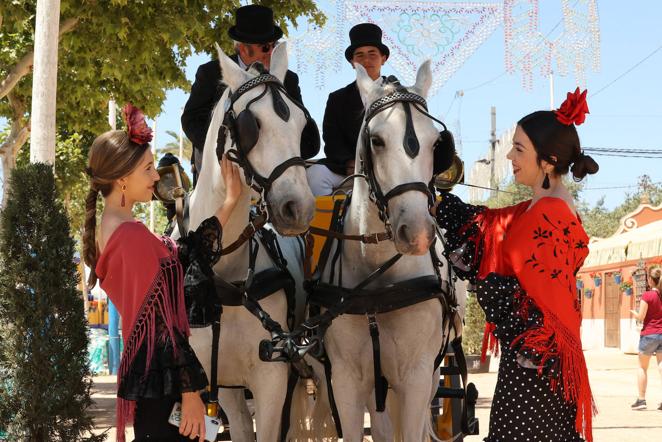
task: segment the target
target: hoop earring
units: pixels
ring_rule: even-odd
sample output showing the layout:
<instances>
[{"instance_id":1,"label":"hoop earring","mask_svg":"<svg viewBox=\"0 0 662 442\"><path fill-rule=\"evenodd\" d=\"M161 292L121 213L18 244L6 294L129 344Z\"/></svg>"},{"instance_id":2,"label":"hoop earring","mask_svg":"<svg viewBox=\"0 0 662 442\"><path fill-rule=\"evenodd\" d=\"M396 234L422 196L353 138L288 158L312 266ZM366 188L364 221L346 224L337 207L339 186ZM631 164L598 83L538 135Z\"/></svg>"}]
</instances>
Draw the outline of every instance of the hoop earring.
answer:
<instances>
[{"instance_id":1,"label":"hoop earring","mask_svg":"<svg viewBox=\"0 0 662 442\"><path fill-rule=\"evenodd\" d=\"M550 184L549 177L547 173L545 173L545 177L542 184L542 188L544 189L548 189L550 188Z\"/></svg>"},{"instance_id":2,"label":"hoop earring","mask_svg":"<svg viewBox=\"0 0 662 442\"><path fill-rule=\"evenodd\" d=\"M125 207L125 197L126 185L122 185L122 194L121 203L121 207Z\"/></svg>"}]
</instances>

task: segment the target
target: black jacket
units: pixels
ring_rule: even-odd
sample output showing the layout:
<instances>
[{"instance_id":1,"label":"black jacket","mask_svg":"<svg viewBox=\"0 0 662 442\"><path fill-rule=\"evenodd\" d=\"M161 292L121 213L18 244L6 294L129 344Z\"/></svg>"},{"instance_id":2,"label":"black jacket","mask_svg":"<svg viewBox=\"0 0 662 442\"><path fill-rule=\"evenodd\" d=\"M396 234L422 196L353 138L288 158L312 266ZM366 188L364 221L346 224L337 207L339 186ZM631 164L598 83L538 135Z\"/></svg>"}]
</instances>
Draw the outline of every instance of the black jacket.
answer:
<instances>
[{"instance_id":1,"label":"black jacket","mask_svg":"<svg viewBox=\"0 0 662 442\"><path fill-rule=\"evenodd\" d=\"M323 121L323 134L325 158L318 162L324 164L333 172L342 175L346 175L346 162L355 159L357 141L363 120L364 108L356 82L352 83L329 94Z\"/></svg>"},{"instance_id":2,"label":"black jacket","mask_svg":"<svg viewBox=\"0 0 662 442\"><path fill-rule=\"evenodd\" d=\"M216 59L202 65L198 68L188 101L185 106L181 119L183 131L191 141L193 146L191 162L195 167L194 180L201 169L202 153L214 106L220 99L227 86L221 82L221 73L220 64ZM302 103L298 76L293 72L288 70L285 77L284 86L288 94L294 99ZM238 63L238 54L229 57Z\"/></svg>"}]
</instances>

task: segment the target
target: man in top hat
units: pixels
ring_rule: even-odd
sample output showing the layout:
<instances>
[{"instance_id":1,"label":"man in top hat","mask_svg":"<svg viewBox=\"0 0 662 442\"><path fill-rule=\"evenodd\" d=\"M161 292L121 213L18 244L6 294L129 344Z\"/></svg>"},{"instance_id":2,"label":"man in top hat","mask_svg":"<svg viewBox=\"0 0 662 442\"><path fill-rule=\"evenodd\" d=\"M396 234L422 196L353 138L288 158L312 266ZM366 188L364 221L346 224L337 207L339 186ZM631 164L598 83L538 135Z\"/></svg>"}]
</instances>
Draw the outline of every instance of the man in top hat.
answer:
<instances>
[{"instance_id":1,"label":"man in top hat","mask_svg":"<svg viewBox=\"0 0 662 442\"><path fill-rule=\"evenodd\" d=\"M213 109L227 86L221 83L222 76L218 60L212 60L198 68L189 99L186 104L181 119L183 130L192 143L193 147L191 162L192 166L194 186L201 166L203 148ZM236 53L230 57L245 70L256 62L260 62L264 67L269 68L271 55L276 43L283 35L282 29L274 23L273 12L270 8L259 5L250 5L237 8L235 25L229 29L228 34L234 41ZM294 72L288 70L284 79L284 86L289 96L302 104L302 100L298 77Z\"/></svg>"},{"instance_id":2,"label":"man in top hat","mask_svg":"<svg viewBox=\"0 0 662 442\"><path fill-rule=\"evenodd\" d=\"M345 177L354 173L356 146L364 114L364 106L355 80L348 85L331 93L328 98L324 116L323 129L324 150L326 157L307 169L308 179L312 191L315 196L328 195L340 184ZM351 45L345 51L346 60L353 66L357 63L363 66L371 78L376 82L384 81L381 75L381 68L389 57L389 48L382 43L382 31L377 25L370 23L362 23L353 27L349 33Z\"/></svg>"}]
</instances>

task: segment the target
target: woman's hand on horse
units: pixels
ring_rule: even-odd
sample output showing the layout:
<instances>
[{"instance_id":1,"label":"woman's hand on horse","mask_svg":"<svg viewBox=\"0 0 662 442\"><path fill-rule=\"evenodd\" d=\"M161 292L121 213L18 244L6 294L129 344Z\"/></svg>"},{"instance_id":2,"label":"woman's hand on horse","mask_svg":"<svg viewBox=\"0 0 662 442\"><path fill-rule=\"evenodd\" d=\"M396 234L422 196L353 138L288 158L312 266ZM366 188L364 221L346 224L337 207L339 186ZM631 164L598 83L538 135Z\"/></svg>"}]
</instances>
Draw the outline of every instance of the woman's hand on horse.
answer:
<instances>
[{"instance_id":1,"label":"woman's hand on horse","mask_svg":"<svg viewBox=\"0 0 662 442\"><path fill-rule=\"evenodd\" d=\"M430 208L430 212L432 216L436 218L437 210L441 200L439 199L435 201L434 205Z\"/></svg>"},{"instance_id":2,"label":"woman's hand on horse","mask_svg":"<svg viewBox=\"0 0 662 442\"><path fill-rule=\"evenodd\" d=\"M206 408L198 392L186 392L182 394L182 414L181 423L179 429L180 434L191 439L197 439L201 442L205 442L205 436L206 432L205 427L205 421L204 417L206 412Z\"/></svg>"},{"instance_id":3,"label":"woman's hand on horse","mask_svg":"<svg viewBox=\"0 0 662 442\"><path fill-rule=\"evenodd\" d=\"M237 201L242 190L241 185L240 172L238 166L234 164L228 159L227 155L223 155L221 162L222 173L226 189L226 197L224 205L229 204L234 205Z\"/></svg>"}]
</instances>

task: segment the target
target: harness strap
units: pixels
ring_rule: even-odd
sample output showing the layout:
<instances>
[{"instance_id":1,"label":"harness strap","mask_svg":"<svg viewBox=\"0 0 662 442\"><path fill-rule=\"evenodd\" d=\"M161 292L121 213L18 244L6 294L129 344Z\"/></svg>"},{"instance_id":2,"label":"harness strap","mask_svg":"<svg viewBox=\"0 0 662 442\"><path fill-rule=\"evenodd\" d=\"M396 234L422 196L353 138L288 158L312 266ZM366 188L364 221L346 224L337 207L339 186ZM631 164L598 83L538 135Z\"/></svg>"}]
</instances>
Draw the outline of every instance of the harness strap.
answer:
<instances>
[{"instance_id":1,"label":"harness strap","mask_svg":"<svg viewBox=\"0 0 662 442\"><path fill-rule=\"evenodd\" d=\"M211 362L210 385L209 403L212 403L218 405L218 356L220 344L220 315L219 318L212 323L212 341Z\"/></svg>"},{"instance_id":2,"label":"harness strap","mask_svg":"<svg viewBox=\"0 0 662 442\"><path fill-rule=\"evenodd\" d=\"M267 194L275 181L277 179L290 167L294 166L298 166L305 167L305 162L302 158L297 156L298 157L292 157L281 163L273 169L271 173L268 178L265 178L260 175L256 173L252 177L255 181L261 188L261 193Z\"/></svg>"},{"instance_id":3,"label":"harness strap","mask_svg":"<svg viewBox=\"0 0 662 442\"><path fill-rule=\"evenodd\" d=\"M323 361L325 376L327 385L327 389L329 400L331 407L332 415L335 425L337 434L339 438L343 438L343 433L337 405L336 403L331 380L332 376L332 366L329 358L326 356Z\"/></svg>"},{"instance_id":4,"label":"harness strap","mask_svg":"<svg viewBox=\"0 0 662 442\"><path fill-rule=\"evenodd\" d=\"M221 256L230 254L237 250L243 244L254 236L256 232L262 228L266 224L267 220L267 216L265 214L261 214L256 218L248 224L244 229L237 239L232 243L226 247L222 249Z\"/></svg>"},{"instance_id":5,"label":"harness strap","mask_svg":"<svg viewBox=\"0 0 662 442\"><path fill-rule=\"evenodd\" d=\"M312 278L313 280L317 280L321 278L321 273L326 266L332 246L332 241L326 241L322 249L318 263ZM329 232L337 232L342 218L340 214L343 207L343 200L335 200L332 215L332 222L329 229ZM311 231L312 233L312 226Z\"/></svg>"},{"instance_id":6,"label":"harness strap","mask_svg":"<svg viewBox=\"0 0 662 442\"><path fill-rule=\"evenodd\" d=\"M386 240L390 240L392 236L391 232L387 231L368 234L350 235L335 231L323 229L311 226L308 231L313 234L340 240L350 240L359 241L365 244L377 244Z\"/></svg>"},{"instance_id":7,"label":"harness strap","mask_svg":"<svg viewBox=\"0 0 662 442\"><path fill-rule=\"evenodd\" d=\"M354 287L353 291L361 290L387 271L389 269L404 255L398 253L391 258L374 271L369 276L356 286Z\"/></svg>"},{"instance_id":8,"label":"harness strap","mask_svg":"<svg viewBox=\"0 0 662 442\"><path fill-rule=\"evenodd\" d=\"M382 413L385 409L385 403L388 390L388 380L383 376L381 368L380 347L378 325L374 314L370 314L368 317L368 322L371 338L373 350L374 379L375 387L376 410Z\"/></svg>"},{"instance_id":9,"label":"harness strap","mask_svg":"<svg viewBox=\"0 0 662 442\"><path fill-rule=\"evenodd\" d=\"M390 199L409 191L417 191L422 193L426 195L428 199L428 205L431 207L434 203L434 198L432 193L429 188L425 183L421 182L411 182L396 186L384 195L383 198L387 206Z\"/></svg>"}]
</instances>

